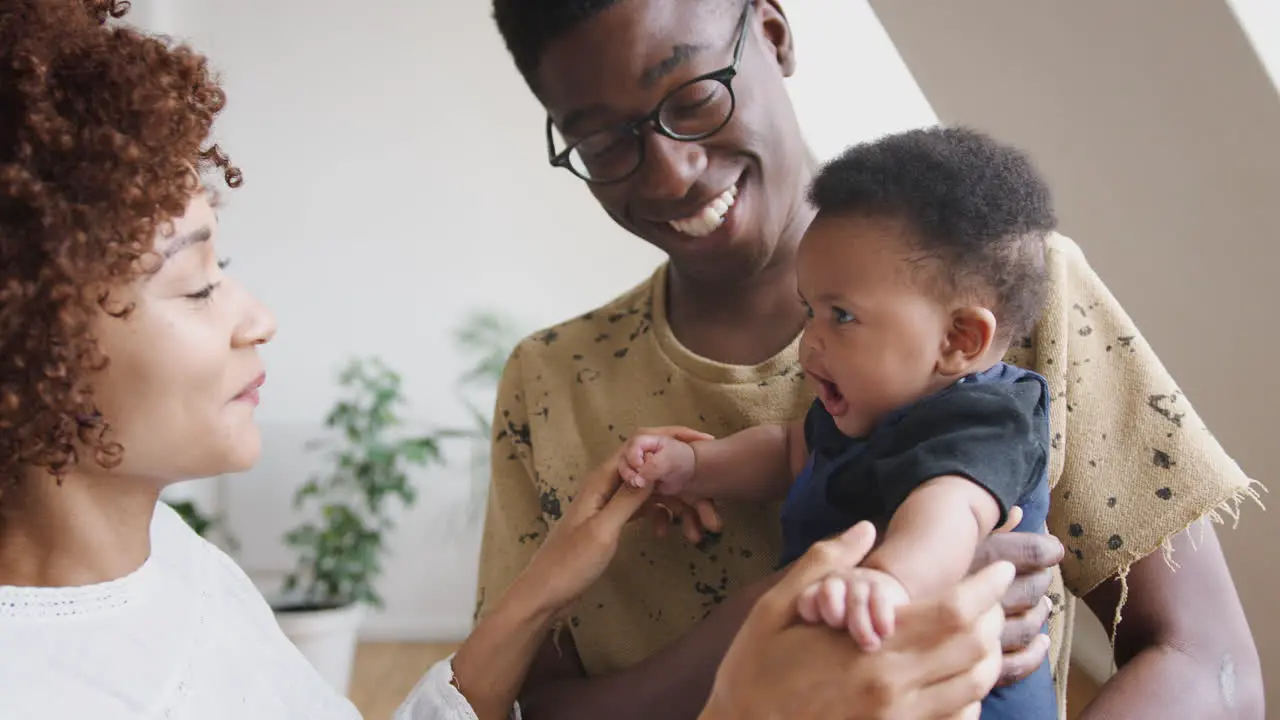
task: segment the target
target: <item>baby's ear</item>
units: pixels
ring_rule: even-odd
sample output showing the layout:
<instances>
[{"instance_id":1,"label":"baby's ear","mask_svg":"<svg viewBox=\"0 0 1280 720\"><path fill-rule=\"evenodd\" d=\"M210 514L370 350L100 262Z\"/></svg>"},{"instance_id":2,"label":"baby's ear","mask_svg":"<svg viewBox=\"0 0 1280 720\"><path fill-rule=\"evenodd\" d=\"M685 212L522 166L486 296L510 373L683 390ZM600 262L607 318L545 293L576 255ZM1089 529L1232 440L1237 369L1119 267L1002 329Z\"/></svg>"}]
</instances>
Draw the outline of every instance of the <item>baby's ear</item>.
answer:
<instances>
[{"instance_id":1,"label":"baby's ear","mask_svg":"<svg viewBox=\"0 0 1280 720\"><path fill-rule=\"evenodd\" d=\"M949 325L943 343L941 356L938 364L940 373L950 376L962 376L970 373L974 367L983 360L995 340L997 324L994 314L988 308L977 306L965 306L956 309L952 312Z\"/></svg>"}]
</instances>

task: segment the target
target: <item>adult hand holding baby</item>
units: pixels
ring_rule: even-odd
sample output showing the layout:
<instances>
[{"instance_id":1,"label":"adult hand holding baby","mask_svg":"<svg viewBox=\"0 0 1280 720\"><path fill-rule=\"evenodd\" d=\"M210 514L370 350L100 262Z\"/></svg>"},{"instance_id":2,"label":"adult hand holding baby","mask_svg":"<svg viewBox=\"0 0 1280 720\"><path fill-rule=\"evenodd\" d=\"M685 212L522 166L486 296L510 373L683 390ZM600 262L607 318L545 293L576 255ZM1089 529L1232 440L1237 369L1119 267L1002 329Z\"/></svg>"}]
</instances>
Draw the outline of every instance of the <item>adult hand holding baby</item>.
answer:
<instances>
[{"instance_id":1,"label":"adult hand holding baby","mask_svg":"<svg viewBox=\"0 0 1280 720\"><path fill-rule=\"evenodd\" d=\"M876 653L863 653L846 633L806 623L797 615L798 598L805 589L840 570L857 566L875 542L875 530L864 522L835 539L818 543L757 603L722 662L702 720L786 717L861 720L906 717L928 719L977 718L981 698L990 690L1000 671L1003 615L998 603L1014 577L1013 567L1007 562L995 563L970 576L940 598L901 607L897 633Z\"/></svg>"},{"instance_id":2,"label":"adult hand holding baby","mask_svg":"<svg viewBox=\"0 0 1280 720\"><path fill-rule=\"evenodd\" d=\"M604 572L615 555L624 526L645 512L653 489L638 489L622 481L618 472L618 453L584 476L579 491L524 570L479 623L452 661L455 683L480 718L507 717L538 648L555 619ZM645 432L692 441L711 437L685 428L654 428Z\"/></svg>"},{"instance_id":3,"label":"adult hand holding baby","mask_svg":"<svg viewBox=\"0 0 1280 720\"><path fill-rule=\"evenodd\" d=\"M665 537L671 524L679 522L686 540L695 544L701 541L704 532L720 532L722 524L711 499L687 493L697 460L691 443L715 439L712 435L684 427L671 426L656 428L641 428L619 450L618 473L626 484L637 489L651 489L655 495L648 502L656 533L660 537Z\"/></svg>"},{"instance_id":4,"label":"adult hand holding baby","mask_svg":"<svg viewBox=\"0 0 1280 720\"><path fill-rule=\"evenodd\" d=\"M883 641L894 633L896 609L910 602L909 593L893 575L870 567L843 568L812 584L801 593L798 603L798 613L805 621L816 624L825 623L834 628L847 629L863 650L869 652L879 649ZM1022 509L1014 505L1009 511L1007 522L994 533L1011 532L1021 522ZM1031 642L1028 638L1019 648Z\"/></svg>"},{"instance_id":5,"label":"adult hand holding baby","mask_svg":"<svg viewBox=\"0 0 1280 720\"><path fill-rule=\"evenodd\" d=\"M658 494L671 496L683 494L695 475L696 455L691 442L715 439L711 435L682 428L682 436L675 437L657 432L652 429L642 429L631 437L624 445L620 453L618 471L623 480L635 488L653 487Z\"/></svg>"}]
</instances>

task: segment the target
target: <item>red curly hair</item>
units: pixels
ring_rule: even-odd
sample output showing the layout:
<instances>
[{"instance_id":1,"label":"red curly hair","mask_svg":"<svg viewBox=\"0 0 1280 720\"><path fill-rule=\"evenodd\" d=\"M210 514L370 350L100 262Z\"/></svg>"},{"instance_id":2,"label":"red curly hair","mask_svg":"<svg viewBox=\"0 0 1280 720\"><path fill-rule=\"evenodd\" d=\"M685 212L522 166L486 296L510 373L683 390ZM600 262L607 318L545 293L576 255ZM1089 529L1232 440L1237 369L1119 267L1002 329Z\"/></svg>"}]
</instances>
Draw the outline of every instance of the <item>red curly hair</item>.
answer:
<instances>
[{"instance_id":1,"label":"red curly hair","mask_svg":"<svg viewBox=\"0 0 1280 720\"><path fill-rule=\"evenodd\" d=\"M110 441L107 424L95 410L91 380L108 362L91 333L95 318L104 312L123 317L131 309L108 303L108 293L138 277L156 236L185 211L200 183L193 169L220 168L231 188L240 185L241 176L215 145L206 147L215 116L222 110L226 98L204 57L190 49L109 21L127 13L128 3L115 0L3 0L0 4L0 497L30 467L44 468L59 481L84 453L106 468L118 463L123 448Z\"/></svg>"}]
</instances>

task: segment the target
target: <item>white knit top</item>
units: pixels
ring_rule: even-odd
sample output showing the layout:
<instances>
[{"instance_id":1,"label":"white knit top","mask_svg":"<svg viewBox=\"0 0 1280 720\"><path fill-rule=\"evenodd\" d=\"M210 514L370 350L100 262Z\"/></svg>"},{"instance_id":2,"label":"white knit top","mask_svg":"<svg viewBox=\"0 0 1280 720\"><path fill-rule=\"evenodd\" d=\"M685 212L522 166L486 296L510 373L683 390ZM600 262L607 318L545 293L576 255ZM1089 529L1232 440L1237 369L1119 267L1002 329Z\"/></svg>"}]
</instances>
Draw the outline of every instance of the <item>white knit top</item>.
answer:
<instances>
[{"instance_id":1,"label":"white knit top","mask_svg":"<svg viewBox=\"0 0 1280 720\"><path fill-rule=\"evenodd\" d=\"M360 717L355 707L327 684L282 633L262 595L232 559L192 531L174 510L159 502L151 528L151 556L138 570L117 580L92 586L61 588L0 587L0 718L7 720L137 720L144 719L207 720L354 720ZM450 683L447 661L430 670L396 715L404 720L470 720L475 715Z\"/></svg>"}]
</instances>

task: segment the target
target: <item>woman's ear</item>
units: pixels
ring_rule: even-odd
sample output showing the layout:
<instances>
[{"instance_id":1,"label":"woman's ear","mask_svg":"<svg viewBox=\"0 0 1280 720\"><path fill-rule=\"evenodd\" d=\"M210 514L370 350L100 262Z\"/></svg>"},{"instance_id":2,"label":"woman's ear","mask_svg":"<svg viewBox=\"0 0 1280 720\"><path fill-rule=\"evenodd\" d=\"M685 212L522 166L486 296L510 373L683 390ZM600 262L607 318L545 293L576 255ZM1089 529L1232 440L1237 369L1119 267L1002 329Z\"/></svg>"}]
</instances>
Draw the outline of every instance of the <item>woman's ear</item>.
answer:
<instances>
[{"instance_id":1,"label":"woman's ear","mask_svg":"<svg viewBox=\"0 0 1280 720\"><path fill-rule=\"evenodd\" d=\"M762 4L761 13L763 20L763 30L765 38L775 50L775 56L784 77L790 77L794 74L796 62L793 36L779 0L768 0Z\"/></svg>"},{"instance_id":2,"label":"woman's ear","mask_svg":"<svg viewBox=\"0 0 1280 720\"><path fill-rule=\"evenodd\" d=\"M951 376L969 375L973 368L987 353L994 341L997 328L997 320L988 308L973 306L966 306L954 310L951 316L951 325L947 332L938 366L940 374Z\"/></svg>"}]
</instances>

